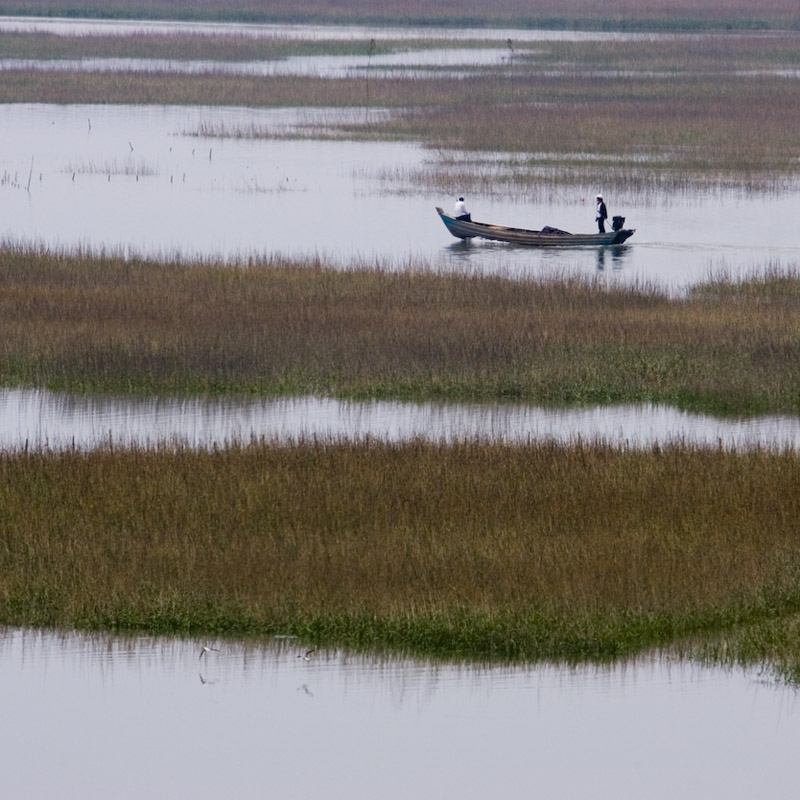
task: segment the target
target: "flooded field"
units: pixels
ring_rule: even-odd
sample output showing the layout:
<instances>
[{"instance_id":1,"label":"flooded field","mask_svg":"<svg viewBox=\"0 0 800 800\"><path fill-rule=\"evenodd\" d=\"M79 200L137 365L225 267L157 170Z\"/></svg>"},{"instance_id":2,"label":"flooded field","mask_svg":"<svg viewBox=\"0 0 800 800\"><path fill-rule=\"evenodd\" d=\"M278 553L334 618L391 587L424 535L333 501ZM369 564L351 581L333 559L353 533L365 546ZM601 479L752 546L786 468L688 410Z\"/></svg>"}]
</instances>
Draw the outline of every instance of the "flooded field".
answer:
<instances>
[{"instance_id":1,"label":"flooded field","mask_svg":"<svg viewBox=\"0 0 800 800\"><path fill-rule=\"evenodd\" d=\"M4 788L9 797L69 794L85 798L264 797L304 798L316 794L402 798L443 794L469 799L536 786L537 794L565 798L591 797L658 798L723 796L743 800L756 796L789 797L800 731L796 692L763 683L756 673L703 668L656 657L610 666L486 667L356 655L343 651L317 651L306 661L298 657L307 647L293 639L257 644L29 632L12 629L0 632L0 678L4 687L5 720L0 739L5 757ZM219 648L199 657L203 645Z\"/></svg>"},{"instance_id":2,"label":"flooded field","mask_svg":"<svg viewBox=\"0 0 800 800\"><path fill-rule=\"evenodd\" d=\"M625 247L602 249L533 250L486 242L462 242L451 237L434 212L437 205L450 209L461 188L454 184L449 195L413 187L413 174L433 164L435 155L414 144L287 139L288 134L318 132L343 119L362 121L365 110L293 109L260 110L244 108L9 105L0 107L4 144L0 159L0 240L40 244L52 248L110 250L149 255L238 259L273 253L326 258L344 265L357 261L400 269L421 265L433 269L529 276L602 273L622 280L680 288L706 279L712 271L726 270L734 274L762 270L765 264L792 264L800 258L800 245L795 220L799 191L747 192L737 188L705 191L670 191L618 198L605 194L610 214L622 214L637 233ZM575 232L593 231L593 186L583 190L563 188L543 202L520 197L467 197L474 219L535 229L549 224ZM249 130L278 138L246 138Z\"/></svg>"},{"instance_id":3,"label":"flooded field","mask_svg":"<svg viewBox=\"0 0 800 800\"><path fill-rule=\"evenodd\" d=\"M417 438L439 441L489 440L521 444L545 440L564 442L601 440L633 448L679 442L741 450L755 447L800 448L800 420L792 417L772 417L743 420L722 420L660 406L620 406L574 409L544 409L523 405L447 405L377 402L345 402L328 398L306 397L275 400L135 398L63 395L41 391L0 390L0 451L44 447L55 450L69 448L90 449L101 446L153 446L166 443L205 448L260 439L283 442L309 437L338 439L370 437L390 441L406 441Z\"/></svg>"}]
</instances>

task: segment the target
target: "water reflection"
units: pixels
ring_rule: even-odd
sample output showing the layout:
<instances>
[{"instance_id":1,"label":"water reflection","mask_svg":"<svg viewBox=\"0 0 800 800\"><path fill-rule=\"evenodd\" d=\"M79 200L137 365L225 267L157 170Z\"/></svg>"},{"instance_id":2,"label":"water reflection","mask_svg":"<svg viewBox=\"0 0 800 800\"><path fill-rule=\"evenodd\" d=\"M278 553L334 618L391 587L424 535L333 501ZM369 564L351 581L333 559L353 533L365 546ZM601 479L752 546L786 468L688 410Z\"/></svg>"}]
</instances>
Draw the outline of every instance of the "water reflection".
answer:
<instances>
[{"instance_id":1,"label":"water reflection","mask_svg":"<svg viewBox=\"0 0 800 800\"><path fill-rule=\"evenodd\" d=\"M5 689L0 744L4 757L4 791L10 797L49 797L64 793L85 798L262 797L306 798L310 795L396 798L450 796L472 799L534 787L542 797L724 797L787 796L800 738L795 692L760 683L755 675L649 657L611 667L486 667L356 655L341 651L319 651L310 663L295 657L302 647L292 639L260 643L217 642L202 680L197 676L201 641L43 633L11 629L0 634L0 683Z\"/></svg>"},{"instance_id":2,"label":"water reflection","mask_svg":"<svg viewBox=\"0 0 800 800\"><path fill-rule=\"evenodd\" d=\"M306 397L275 400L132 398L63 395L41 391L0 390L0 450L17 450L27 448L93 448L105 445L124 446L154 446L165 442L203 448L261 439L285 443L304 437L329 439L373 437L391 441L406 441L419 437L437 441L486 440L519 444L544 440L566 442L598 439L633 448L676 442L740 449L756 447L795 448L800 447L800 418L772 417L742 420L723 420L660 406L637 405L557 410L518 405L444 405L379 402L344 402L328 398Z\"/></svg>"},{"instance_id":3,"label":"water reflection","mask_svg":"<svg viewBox=\"0 0 800 800\"><path fill-rule=\"evenodd\" d=\"M419 78L440 77L447 74L465 75L477 68L504 64L508 51L493 48L410 51L369 56L306 56L267 61L202 61L135 58L31 59L0 59L0 71L25 70L68 72L160 73L198 75L205 74L267 76L289 75L326 78L348 78L368 70L370 76L390 78L400 75Z\"/></svg>"}]
</instances>

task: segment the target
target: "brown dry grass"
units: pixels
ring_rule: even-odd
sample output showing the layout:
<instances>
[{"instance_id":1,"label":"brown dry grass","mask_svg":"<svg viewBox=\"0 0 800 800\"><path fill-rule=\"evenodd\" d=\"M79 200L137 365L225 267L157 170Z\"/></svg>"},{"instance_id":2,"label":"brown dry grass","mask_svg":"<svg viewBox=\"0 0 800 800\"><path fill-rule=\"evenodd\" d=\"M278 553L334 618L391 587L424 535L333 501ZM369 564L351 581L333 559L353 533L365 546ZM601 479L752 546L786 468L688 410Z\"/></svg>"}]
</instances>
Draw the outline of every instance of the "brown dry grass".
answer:
<instances>
[{"instance_id":1,"label":"brown dry grass","mask_svg":"<svg viewBox=\"0 0 800 800\"><path fill-rule=\"evenodd\" d=\"M796 276L776 274L740 290L726 282L696 290L692 298L670 298L652 289L630 287L602 288L583 281L527 282L502 278L372 270L337 271L318 264L298 265L277 260L234 268L211 264L159 264L112 257L62 256L23 249L0 249L0 377L6 383L107 391L263 393L268 394L320 393L339 396L463 400L521 400L549 404L658 401L720 413L798 412L800 392L800 295Z\"/></svg>"},{"instance_id":2,"label":"brown dry grass","mask_svg":"<svg viewBox=\"0 0 800 800\"><path fill-rule=\"evenodd\" d=\"M374 443L348 444L305 443L286 448L261 445L211 452L151 451L5 455L0 460L0 619L7 622L261 632L294 630L398 645L522 656L622 653L696 632L718 633L739 622L763 621L798 610L800 467L797 454L731 453L676 447L648 452L628 452L604 446L395 445Z\"/></svg>"}]
</instances>

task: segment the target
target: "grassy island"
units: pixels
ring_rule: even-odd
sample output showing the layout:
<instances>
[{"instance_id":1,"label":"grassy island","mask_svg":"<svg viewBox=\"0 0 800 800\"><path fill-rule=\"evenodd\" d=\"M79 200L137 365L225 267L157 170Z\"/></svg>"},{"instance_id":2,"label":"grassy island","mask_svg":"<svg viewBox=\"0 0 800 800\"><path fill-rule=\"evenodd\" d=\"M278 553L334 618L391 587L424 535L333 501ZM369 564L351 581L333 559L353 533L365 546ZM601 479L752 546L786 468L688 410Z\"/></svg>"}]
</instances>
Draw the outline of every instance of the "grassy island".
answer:
<instances>
[{"instance_id":1,"label":"grassy island","mask_svg":"<svg viewBox=\"0 0 800 800\"><path fill-rule=\"evenodd\" d=\"M661 645L724 659L768 660L790 678L798 677L800 600L800 457L795 453L737 453L677 446L637 452L596 444L508 446L485 443L453 445L314 441L284 447L265 443L205 452L180 449L8 454L0 457L0 620L13 624L235 636L293 634L314 642L476 659L609 659Z\"/></svg>"},{"instance_id":2,"label":"grassy island","mask_svg":"<svg viewBox=\"0 0 800 800\"><path fill-rule=\"evenodd\" d=\"M800 664L796 633L800 600L800 458L795 452L730 452L675 446L637 453L597 443L509 445L302 441L283 446L266 442L205 453L165 448L127 451L9 453L1 457L0 620L15 624L236 635L291 633L312 641L490 659L618 658L654 646L677 646L718 659L765 659L794 679ZM0 253L0 364L3 383L96 391L166 393L334 394L345 397L463 400L522 400L539 403L663 401L714 411L797 411L800 279L784 273L746 283L713 282L678 300L648 289L601 287L585 281L547 282L364 270L338 271L319 264L265 263L229 268L206 264L156 263L6 249Z\"/></svg>"},{"instance_id":3,"label":"grassy island","mask_svg":"<svg viewBox=\"0 0 800 800\"><path fill-rule=\"evenodd\" d=\"M81 392L255 395L270 396L317 394L342 398L458 402L513 401L553 406L648 402L717 414L799 413L800 402L800 277L787 270L742 283L720 280L695 287L688 297L673 298L652 287L606 286L583 279L523 281L505 277L441 275L425 270L335 269L320 262L294 263L277 258L235 267L210 263L162 263L111 256L61 255L23 248L0 249L0 383Z\"/></svg>"}]
</instances>

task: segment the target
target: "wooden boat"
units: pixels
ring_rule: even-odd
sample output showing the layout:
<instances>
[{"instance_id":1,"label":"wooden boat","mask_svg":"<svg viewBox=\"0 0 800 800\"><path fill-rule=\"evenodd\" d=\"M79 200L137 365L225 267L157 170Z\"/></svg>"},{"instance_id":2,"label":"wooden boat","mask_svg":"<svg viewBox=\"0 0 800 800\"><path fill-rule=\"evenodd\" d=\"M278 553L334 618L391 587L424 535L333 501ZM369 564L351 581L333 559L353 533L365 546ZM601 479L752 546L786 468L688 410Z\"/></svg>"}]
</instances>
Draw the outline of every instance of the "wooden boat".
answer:
<instances>
[{"instance_id":1,"label":"wooden boat","mask_svg":"<svg viewBox=\"0 0 800 800\"><path fill-rule=\"evenodd\" d=\"M604 233L584 234L574 234L547 226L539 231L457 219L445 213L441 207L435 207L446 227L454 237L462 239L479 238L535 247L594 246L615 245L622 244L634 234L635 229L621 229Z\"/></svg>"}]
</instances>

